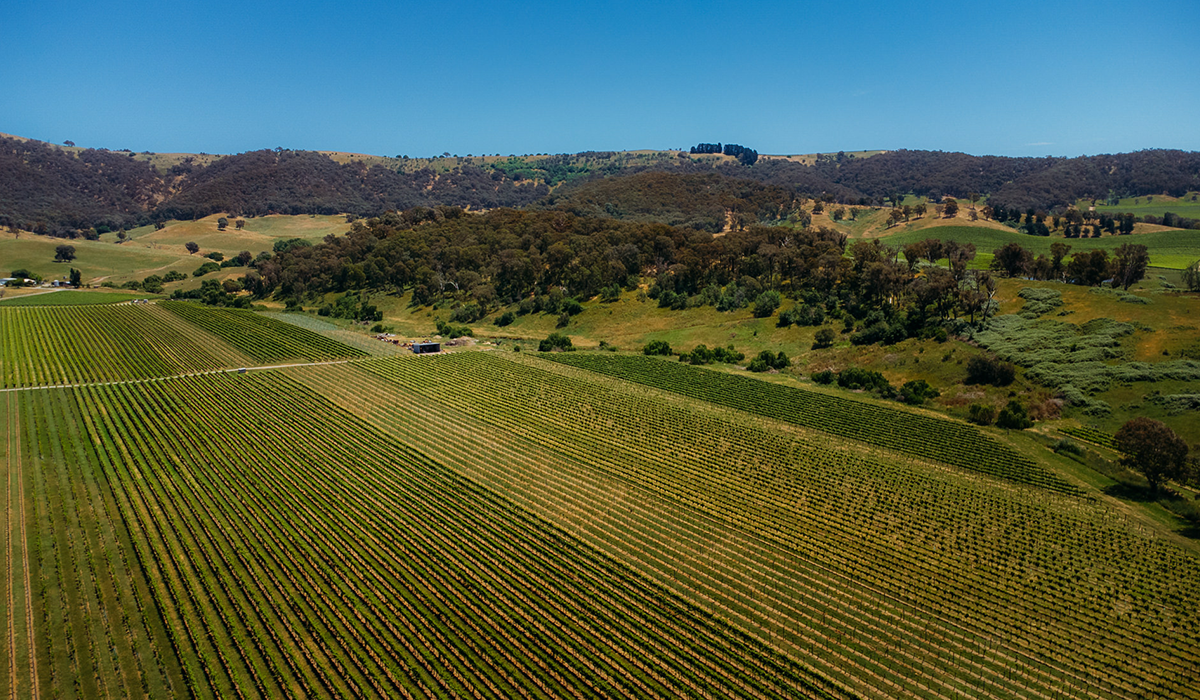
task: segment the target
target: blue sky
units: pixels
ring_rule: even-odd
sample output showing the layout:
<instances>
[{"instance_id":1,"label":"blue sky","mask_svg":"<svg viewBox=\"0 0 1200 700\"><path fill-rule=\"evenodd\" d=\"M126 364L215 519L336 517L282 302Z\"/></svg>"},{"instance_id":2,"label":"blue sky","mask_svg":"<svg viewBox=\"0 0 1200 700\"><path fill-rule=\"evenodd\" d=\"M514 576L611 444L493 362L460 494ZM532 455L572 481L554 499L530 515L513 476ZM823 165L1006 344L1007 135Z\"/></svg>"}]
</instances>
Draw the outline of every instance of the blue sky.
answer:
<instances>
[{"instance_id":1,"label":"blue sky","mask_svg":"<svg viewBox=\"0 0 1200 700\"><path fill-rule=\"evenodd\" d=\"M565 152L684 147L702 141L737 142L771 154L909 148L1006 155L1078 155L1160 148L1200 149L1200 1L1074 2L674 2L637 1L549 2L89 2L0 0L6 43L0 67L0 132L84 146L159 151L231 153L275 146L399 155Z\"/></svg>"}]
</instances>

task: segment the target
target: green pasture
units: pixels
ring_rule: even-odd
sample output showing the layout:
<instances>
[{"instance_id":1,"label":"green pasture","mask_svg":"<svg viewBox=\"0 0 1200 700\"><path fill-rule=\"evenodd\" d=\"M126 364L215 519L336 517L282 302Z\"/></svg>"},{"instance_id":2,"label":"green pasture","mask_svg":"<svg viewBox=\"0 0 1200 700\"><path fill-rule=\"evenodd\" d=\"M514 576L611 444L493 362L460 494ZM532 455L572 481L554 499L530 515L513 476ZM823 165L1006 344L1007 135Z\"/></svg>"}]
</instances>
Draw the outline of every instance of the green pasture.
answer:
<instances>
[{"instance_id":1,"label":"green pasture","mask_svg":"<svg viewBox=\"0 0 1200 700\"><path fill-rule=\"evenodd\" d=\"M1172 269L1182 269L1200 258L1200 230L1162 230L1128 236L1104 236L1100 238L1070 239L1059 236L1044 237L1027 235L1015 230L979 227L953 226L938 226L897 233L881 239L884 243L894 246L902 246L929 238L934 238L974 244L979 254L988 254L1010 242L1015 242L1037 254L1049 253L1051 244L1059 241L1070 245L1073 252L1101 249L1112 251L1124 243L1147 245L1151 259L1151 266Z\"/></svg>"},{"instance_id":2,"label":"green pasture","mask_svg":"<svg viewBox=\"0 0 1200 700\"><path fill-rule=\"evenodd\" d=\"M0 305L7 306L56 306L110 304L128 301L135 299L158 298L160 296L143 292L64 290L59 291L31 294L4 299L0 299Z\"/></svg>"},{"instance_id":3,"label":"green pasture","mask_svg":"<svg viewBox=\"0 0 1200 700\"><path fill-rule=\"evenodd\" d=\"M132 279L141 279L152 274L161 275L173 269L190 274L200 263L189 261L186 252L181 255L171 251L79 239L69 240L24 233L18 239L12 234L0 232L0 272L6 276L14 269L27 269L47 280L68 278L71 267L81 270L84 284L107 280L119 283ZM75 248L76 258L68 263L58 263L54 261L57 245L68 244Z\"/></svg>"},{"instance_id":4,"label":"green pasture","mask_svg":"<svg viewBox=\"0 0 1200 700\"><path fill-rule=\"evenodd\" d=\"M1106 204L1098 200L1095 206L1096 212L1113 213L1132 213L1136 216L1152 215L1160 217L1167 211L1187 218L1200 219L1200 193L1190 192L1179 198L1164 195L1154 195L1124 198L1114 205ZM1076 206L1082 211L1087 211L1092 205L1090 200L1080 200Z\"/></svg>"}]
</instances>

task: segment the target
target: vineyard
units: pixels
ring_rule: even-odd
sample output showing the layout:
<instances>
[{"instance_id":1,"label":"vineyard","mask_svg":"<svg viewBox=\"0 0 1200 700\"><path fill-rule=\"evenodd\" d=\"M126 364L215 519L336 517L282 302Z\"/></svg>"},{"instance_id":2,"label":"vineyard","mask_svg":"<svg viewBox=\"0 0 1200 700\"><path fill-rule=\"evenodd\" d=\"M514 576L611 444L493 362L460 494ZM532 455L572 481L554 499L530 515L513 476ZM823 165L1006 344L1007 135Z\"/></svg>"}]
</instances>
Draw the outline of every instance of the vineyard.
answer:
<instances>
[{"instance_id":1,"label":"vineyard","mask_svg":"<svg viewBox=\"0 0 1200 700\"><path fill-rule=\"evenodd\" d=\"M161 304L163 308L222 339L232 346L260 362L273 362L300 359L314 361L351 357L363 357L369 355L366 351L348 346L305 328L266 317L246 310L210 307L179 301L168 301Z\"/></svg>"},{"instance_id":2,"label":"vineyard","mask_svg":"<svg viewBox=\"0 0 1200 700\"><path fill-rule=\"evenodd\" d=\"M9 577L37 583L16 585L27 601L9 609L19 621L15 659L5 659L5 681L26 695L34 683L45 696L410 697L827 697L826 682L791 660L702 613L614 562L420 454L368 428L277 373L252 375L209 375L148 383L20 392L10 399L9 418L19 437L8 470L37 506L26 518L28 550Z\"/></svg>"},{"instance_id":3,"label":"vineyard","mask_svg":"<svg viewBox=\"0 0 1200 700\"><path fill-rule=\"evenodd\" d=\"M180 302L142 305L31 307L0 308L0 388L77 384L154 378L272 362L319 360L367 356L366 351L348 346L311 331L244 311L208 308Z\"/></svg>"},{"instance_id":4,"label":"vineyard","mask_svg":"<svg viewBox=\"0 0 1200 700\"><path fill-rule=\"evenodd\" d=\"M702 608L801 661L858 695L869 697L1089 697L1200 696L1196 666L1200 633L1197 559L1083 499L964 473L880 451L867 456L860 446L717 407L709 407L531 358L505 359L483 352L432 358L399 358L339 367L301 368L287 372L362 417L622 562Z\"/></svg>"},{"instance_id":5,"label":"vineyard","mask_svg":"<svg viewBox=\"0 0 1200 700\"><path fill-rule=\"evenodd\" d=\"M621 356L609 354L559 354L544 355L547 359L677 393L696 399L730 407L904 453L1059 491L1072 492L1074 488L1028 459L982 434L973 426L842 397L764 382L755 379L642 356Z\"/></svg>"},{"instance_id":6,"label":"vineyard","mask_svg":"<svg viewBox=\"0 0 1200 700\"><path fill-rule=\"evenodd\" d=\"M84 306L0 308L0 388L143 379L245 365L251 362L250 358L155 305Z\"/></svg>"},{"instance_id":7,"label":"vineyard","mask_svg":"<svg viewBox=\"0 0 1200 700\"><path fill-rule=\"evenodd\" d=\"M1080 491L974 426L877 404L639 357L468 352L371 358L328 337L337 329L309 328L239 310L167 302L152 305L0 309L0 422L0 467L6 498L0 690L12 697L676 698L1200 698L1200 558L1152 527ZM270 362L290 366L241 374L211 370Z\"/></svg>"}]
</instances>

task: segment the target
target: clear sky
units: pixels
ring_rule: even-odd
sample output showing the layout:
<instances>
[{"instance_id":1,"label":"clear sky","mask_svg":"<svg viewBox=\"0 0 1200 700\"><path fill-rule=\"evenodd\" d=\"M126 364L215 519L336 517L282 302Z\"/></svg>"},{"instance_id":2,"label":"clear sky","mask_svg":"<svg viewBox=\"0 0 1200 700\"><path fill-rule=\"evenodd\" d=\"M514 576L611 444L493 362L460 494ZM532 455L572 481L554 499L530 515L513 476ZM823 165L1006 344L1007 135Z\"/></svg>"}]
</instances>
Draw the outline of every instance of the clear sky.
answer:
<instances>
[{"instance_id":1,"label":"clear sky","mask_svg":"<svg viewBox=\"0 0 1200 700\"><path fill-rule=\"evenodd\" d=\"M496 1L196 2L0 1L5 40L0 67L0 131L54 142L139 151L231 153L276 146L393 155L528 153L684 147L702 141L734 142L774 154L909 148L1006 155L1078 155L1160 148L1200 149L1200 0L929 2L838 0L804 2Z\"/></svg>"}]
</instances>

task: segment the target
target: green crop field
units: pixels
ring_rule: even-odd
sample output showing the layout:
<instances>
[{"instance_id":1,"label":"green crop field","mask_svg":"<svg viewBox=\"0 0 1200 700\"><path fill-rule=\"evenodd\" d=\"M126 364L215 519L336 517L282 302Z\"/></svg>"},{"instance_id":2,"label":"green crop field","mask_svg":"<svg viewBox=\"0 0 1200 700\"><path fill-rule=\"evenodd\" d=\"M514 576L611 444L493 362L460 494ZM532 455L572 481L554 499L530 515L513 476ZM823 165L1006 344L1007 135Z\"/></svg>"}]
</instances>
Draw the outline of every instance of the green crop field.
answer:
<instances>
[{"instance_id":1,"label":"green crop field","mask_svg":"<svg viewBox=\"0 0 1200 700\"><path fill-rule=\"evenodd\" d=\"M862 698L1200 698L1200 562L1194 545L1077 479L1065 460L1030 439L933 415L639 356L462 351L432 356L375 357L333 339L345 330L313 318L291 323L246 311L175 303L0 308L0 468L6 500L0 689L11 697L93 697Z\"/></svg>"}]
</instances>

